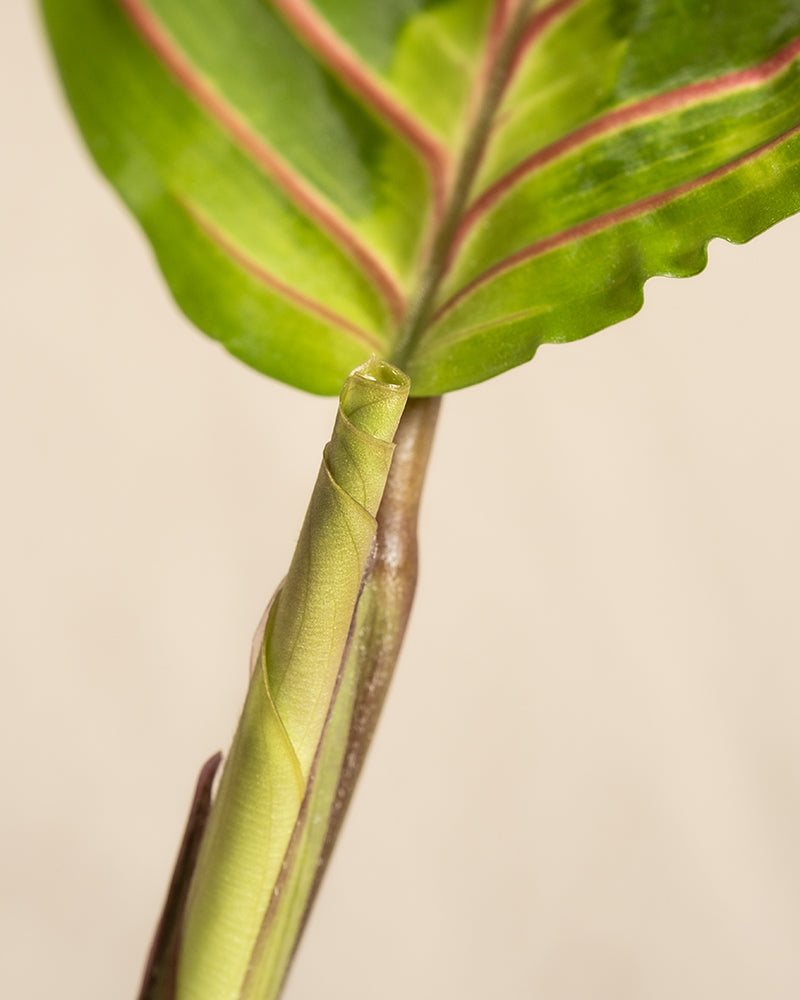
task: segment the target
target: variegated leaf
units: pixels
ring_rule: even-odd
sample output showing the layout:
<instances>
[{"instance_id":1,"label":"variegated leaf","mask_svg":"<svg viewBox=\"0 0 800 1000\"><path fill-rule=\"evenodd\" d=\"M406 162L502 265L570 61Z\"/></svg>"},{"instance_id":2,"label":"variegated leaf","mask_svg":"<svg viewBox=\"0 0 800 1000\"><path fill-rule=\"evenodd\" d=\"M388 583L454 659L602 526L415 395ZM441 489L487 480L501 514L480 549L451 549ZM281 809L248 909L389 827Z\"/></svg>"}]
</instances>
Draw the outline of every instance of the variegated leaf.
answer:
<instances>
[{"instance_id":1,"label":"variegated leaf","mask_svg":"<svg viewBox=\"0 0 800 1000\"><path fill-rule=\"evenodd\" d=\"M410 372L413 394L437 394L487 378L530 358L540 343L578 339L637 311L649 275L691 275L704 267L708 240L716 235L742 242L800 208L800 0L713 0L690 4L672 0L227 0L42 0L66 88L94 157L143 224L179 304L197 324L258 370L315 392L337 393L348 371L374 351Z\"/></svg>"}]
</instances>

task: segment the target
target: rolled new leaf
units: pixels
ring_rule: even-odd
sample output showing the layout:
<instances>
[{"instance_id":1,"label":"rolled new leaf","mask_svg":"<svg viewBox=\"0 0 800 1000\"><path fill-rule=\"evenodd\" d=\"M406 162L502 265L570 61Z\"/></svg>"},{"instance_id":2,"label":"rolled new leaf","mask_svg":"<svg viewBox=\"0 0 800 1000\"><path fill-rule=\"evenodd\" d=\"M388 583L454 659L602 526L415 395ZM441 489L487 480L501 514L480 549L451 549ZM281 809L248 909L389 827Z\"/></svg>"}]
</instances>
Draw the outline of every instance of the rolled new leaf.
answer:
<instances>
[{"instance_id":1,"label":"rolled new leaf","mask_svg":"<svg viewBox=\"0 0 800 1000\"><path fill-rule=\"evenodd\" d=\"M417 514L439 406L439 399L409 400L395 438L396 448L378 516L378 529L329 715L312 764L301 809L253 955L252 964L237 1000L276 1000L338 834L384 700L400 650L413 599L417 575Z\"/></svg>"},{"instance_id":2,"label":"rolled new leaf","mask_svg":"<svg viewBox=\"0 0 800 1000\"><path fill-rule=\"evenodd\" d=\"M349 632L377 529L376 516L391 463L394 435L408 396L409 380L397 369L374 357L351 374L342 392L332 438L327 447L287 577L271 606L244 707L203 841L186 908L176 987L177 1000L228 1000L241 995L246 978L254 976L254 950L281 873L302 806L314 758L335 698Z\"/></svg>"}]
</instances>

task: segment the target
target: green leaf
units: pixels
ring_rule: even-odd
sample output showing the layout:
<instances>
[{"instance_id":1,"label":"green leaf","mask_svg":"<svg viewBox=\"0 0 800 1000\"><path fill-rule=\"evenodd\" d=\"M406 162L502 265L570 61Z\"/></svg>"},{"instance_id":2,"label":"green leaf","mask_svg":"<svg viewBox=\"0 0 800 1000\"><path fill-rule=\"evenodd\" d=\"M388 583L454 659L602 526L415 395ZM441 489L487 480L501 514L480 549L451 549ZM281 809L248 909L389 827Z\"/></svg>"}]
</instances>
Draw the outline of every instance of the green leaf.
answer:
<instances>
[{"instance_id":1,"label":"green leaf","mask_svg":"<svg viewBox=\"0 0 800 1000\"><path fill-rule=\"evenodd\" d=\"M374 358L351 374L342 391L337 417L287 576L269 607L256 647L248 694L200 848L183 918L175 995L180 1000L274 997L294 948L327 826L325 817L337 788L357 686L357 671L343 669L347 640L376 534L376 519L394 451L393 438L408 396L408 378L388 364ZM324 822L308 824L308 819L320 816Z\"/></svg>"},{"instance_id":2,"label":"green leaf","mask_svg":"<svg viewBox=\"0 0 800 1000\"><path fill-rule=\"evenodd\" d=\"M702 270L711 237L743 242L800 208L800 0L713 0L691 4L675 0L384 0L41 0L66 88L94 157L144 226L178 302L196 323L256 369L314 392L336 393L350 369L374 352L409 371L414 395L438 394L484 379L531 358L540 343L578 339L630 315L641 306L644 281L653 274L688 275Z\"/></svg>"}]
</instances>

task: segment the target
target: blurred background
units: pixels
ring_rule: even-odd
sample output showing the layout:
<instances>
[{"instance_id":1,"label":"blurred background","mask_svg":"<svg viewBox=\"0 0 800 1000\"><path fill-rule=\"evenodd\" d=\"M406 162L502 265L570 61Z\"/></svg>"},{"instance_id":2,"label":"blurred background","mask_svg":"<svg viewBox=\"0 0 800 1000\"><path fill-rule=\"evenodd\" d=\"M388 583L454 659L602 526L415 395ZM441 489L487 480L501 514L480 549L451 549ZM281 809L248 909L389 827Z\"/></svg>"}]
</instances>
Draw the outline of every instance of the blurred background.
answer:
<instances>
[{"instance_id":1,"label":"blurred background","mask_svg":"<svg viewBox=\"0 0 800 1000\"><path fill-rule=\"evenodd\" d=\"M376 743L287 989L285 999L538 998L545 1000L796 1000L800 992L800 622L797 609L800 524L797 268L800 218L740 248L713 242L707 273L690 281L652 280L640 316L580 343L543 349L530 365L446 399L424 500L421 581L411 630ZM6 997L133 1000L198 769L206 757L229 741L245 688L250 635L290 556L336 406L257 376L190 327L173 306L142 237L87 158L58 91L31 4L13 0L2 8L2 360L0 364L0 603L2 802L0 809L0 977Z\"/></svg>"}]
</instances>

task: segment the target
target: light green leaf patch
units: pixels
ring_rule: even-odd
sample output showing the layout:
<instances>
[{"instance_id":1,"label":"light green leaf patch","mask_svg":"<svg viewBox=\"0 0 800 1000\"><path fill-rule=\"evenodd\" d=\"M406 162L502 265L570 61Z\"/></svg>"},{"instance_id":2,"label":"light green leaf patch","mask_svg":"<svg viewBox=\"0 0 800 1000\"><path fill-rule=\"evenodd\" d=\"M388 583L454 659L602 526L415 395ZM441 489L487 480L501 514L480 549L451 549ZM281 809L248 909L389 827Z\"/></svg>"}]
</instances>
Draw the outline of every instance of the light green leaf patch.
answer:
<instances>
[{"instance_id":1,"label":"light green leaf patch","mask_svg":"<svg viewBox=\"0 0 800 1000\"><path fill-rule=\"evenodd\" d=\"M179 304L198 325L257 370L317 393L336 393L352 367L375 353L410 372L413 395L438 394L480 381L531 358L540 344L578 339L632 314L641 305L643 284L651 275L697 273L711 237L745 241L800 208L800 0L715 0L693 4L662 0L385 0L72 0L41 0L68 95L94 157L143 225Z\"/></svg>"}]
</instances>

